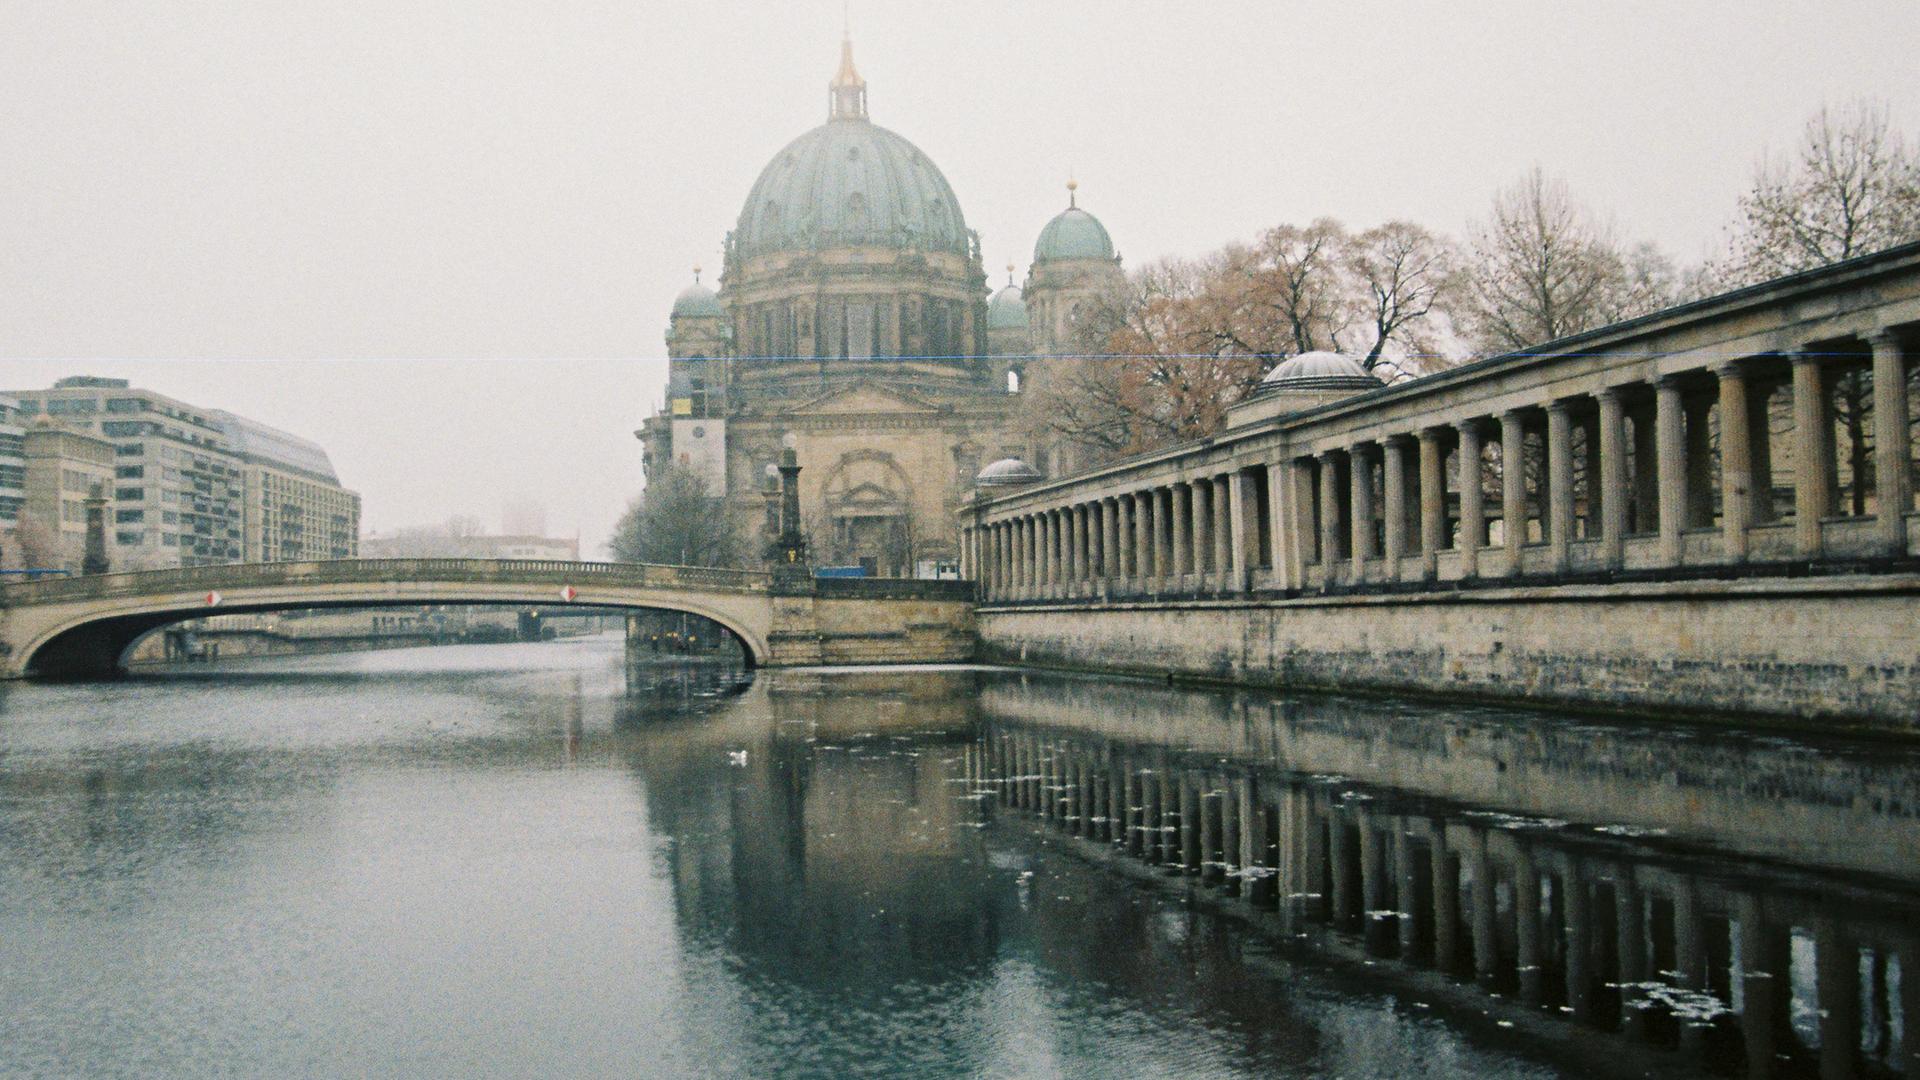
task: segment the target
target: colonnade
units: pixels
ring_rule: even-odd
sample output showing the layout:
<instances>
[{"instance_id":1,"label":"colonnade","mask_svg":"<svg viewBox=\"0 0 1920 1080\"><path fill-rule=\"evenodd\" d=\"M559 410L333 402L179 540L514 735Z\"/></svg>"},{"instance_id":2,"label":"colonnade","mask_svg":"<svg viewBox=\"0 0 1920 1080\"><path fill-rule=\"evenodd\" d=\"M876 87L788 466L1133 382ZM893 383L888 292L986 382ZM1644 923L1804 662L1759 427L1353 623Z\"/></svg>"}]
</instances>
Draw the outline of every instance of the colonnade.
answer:
<instances>
[{"instance_id":1,"label":"colonnade","mask_svg":"<svg viewBox=\"0 0 1920 1080\"><path fill-rule=\"evenodd\" d=\"M1745 1076L1920 1075L1920 991L1908 973L1920 970L1920 932L1902 922L1859 914L1838 890L1829 896L1758 872L1729 878L1617 844L1596 844L1578 830L1506 827L1484 816L1397 809L1391 792L1368 792L1150 745L1135 747L1094 736L1001 723L986 728L971 779L982 793L1069 835L1105 845L1161 869L1186 874L1221 900L1269 913L1287 937L1319 935L1323 945L1455 977L1522 1006L1695 1060L1745 1061ZM1796 1026L1794 1016L1817 1016L1812 1033ZM1811 972L1796 971L1811 946Z\"/></svg>"},{"instance_id":2,"label":"colonnade","mask_svg":"<svg viewBox=\"0 0 1920 1080\"><path fill-rule=\"evenodd\" d=\"M981 582L988 598L1033 599L1168 594L1240 593L1249 587L1249 570L1266 564L1260 511L1266 500L1262 470L1234 469L1187 477L1125 493L1091 498L1060 507L1016 514L990 524L962 527L963 575Z\"/></svg>"},{"instance_id":3,"label":"colonnade","mask_svg":"<svg viewBox=\"0 0 1920 1080\"><path fill-rule=\"evenodd\" d=\"M1336 420L1284 424L1237 441L1224 437L1129 471L1098 472L1025 499L1017 490L974 505L963 522L963 574L980 582L989 601L1288 591L1346 585L1601 573L1723 564L1906 556L1920 536L1914 513L1914 374L1900 332L1884 326L1866 334L1787 351L1710 361L1647 378L1641 362L1555 382L1552 357L1541 358L1537 390L1488 392L1498 411L1475 413L1459 394L1443 408L1399 416L1388 405L1350 410Z\"/></svg>"}]
</instances>

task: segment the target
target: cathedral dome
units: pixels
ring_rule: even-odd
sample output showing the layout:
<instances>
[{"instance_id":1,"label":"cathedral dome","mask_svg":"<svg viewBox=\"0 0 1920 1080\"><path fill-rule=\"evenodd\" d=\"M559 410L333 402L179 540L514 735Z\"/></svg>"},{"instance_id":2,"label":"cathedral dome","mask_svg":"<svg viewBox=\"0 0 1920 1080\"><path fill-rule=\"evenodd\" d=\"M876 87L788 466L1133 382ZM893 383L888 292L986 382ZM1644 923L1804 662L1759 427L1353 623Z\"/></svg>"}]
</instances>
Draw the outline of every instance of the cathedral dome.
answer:
<instances>
[{"instance_id":1,"label":"cathedral dome","mask_svg":"<svg viewBox=\"0 0 1920 1080\"><path fill-rule=\"evenodd\" d=\"M959 202L942 172L910 141L871 122L866 113L866 83L853 68L850 44L843 46L842 65L830 86L830 120L789 143L765 166L743 206L733 238L735 252L747 256L771 252L859 246L969 254L969 239Z\"/></svg>"},{"instance_id":2,"label":"cathedral dome","mask_svg":"<svg viewBox=\"0 0 1920 1080\"><path fill-rule=\"evenodd\" d=\"M1353 358L1330 351L1318 350L1297 355L1280 363L1263 378L1257 393L1336 390L1352 390L1359 391L1377 389L1383 384Z\"/></svg>"},{"instance_id":3,"label":"cathedral dome","mask_svg":"<svg viewBox=\"0 0 1920 1080\"><path fill-rule=\"evenodd\" d=\"M672 306L671 317L676 319L685 317L710 318L724 318L725 312L714 291L705 287L697 281L678 294Z\"/></svg>"},{"instance_id":4,"label":"cathedral dome","mask_svg":"<svg viewBox=\"0 0 1920 1080\"><path fill-rule=\"evenodd\" d=\"M1077 207L1076 183L1069 181L1068 186L1070 194L1070 206L1048 222L1043 228L1036 244L1034 258L1036 262L1071 259L1093 259L1110 260L1115 257L1115 251L1108 232L1096 217Z\"/></svg>"},{"instance_id":5,"label":"cathedral dome","mask_svg":"<svg viewBox=\"0 0 1920 1080\"><path fill-rule=\"evenodd\" d=\"M987 465L974 478L977 486L1017 486L1035 483L1044 479L1044 475L1024 461L1017 458L1005 458Z\"/></svg>"},{"instance_id":6,"label":"cathedral dome","mask_svg":"<svg viewBox=\"0 0 1920 1080\"><path fill-rule=\"evenodd\" d=\"M988 304L988 330L1019 329L1024 330L1028 326L1026 306L1021 288L1010 283L993 294Z\"/></svg>"}]
</instances>

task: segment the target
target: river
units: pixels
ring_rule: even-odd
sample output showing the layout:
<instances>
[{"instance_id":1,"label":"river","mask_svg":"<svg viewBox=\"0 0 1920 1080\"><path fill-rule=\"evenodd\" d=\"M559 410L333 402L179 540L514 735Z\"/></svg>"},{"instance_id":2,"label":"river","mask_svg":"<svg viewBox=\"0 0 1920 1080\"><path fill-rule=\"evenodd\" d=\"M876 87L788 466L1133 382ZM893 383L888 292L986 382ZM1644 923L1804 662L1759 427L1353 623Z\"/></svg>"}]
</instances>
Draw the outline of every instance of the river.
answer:
<instances>
[{"instance_id":1,"label":"river","mask_svg":"<svg viewBox=\"0 0 1920 1080\"><path fill-rule=\"evenodd\" d=\"M1911 973L1920 961L1920 754L1914 748L1389 700L1299 697L982 668L735 673L709 667L625 669L619 639L221 662L99 682L0 686L0 1074L11 1076L1544 1077L1570 1075L1920 1075Z\"/></svg>"}]
</instances>

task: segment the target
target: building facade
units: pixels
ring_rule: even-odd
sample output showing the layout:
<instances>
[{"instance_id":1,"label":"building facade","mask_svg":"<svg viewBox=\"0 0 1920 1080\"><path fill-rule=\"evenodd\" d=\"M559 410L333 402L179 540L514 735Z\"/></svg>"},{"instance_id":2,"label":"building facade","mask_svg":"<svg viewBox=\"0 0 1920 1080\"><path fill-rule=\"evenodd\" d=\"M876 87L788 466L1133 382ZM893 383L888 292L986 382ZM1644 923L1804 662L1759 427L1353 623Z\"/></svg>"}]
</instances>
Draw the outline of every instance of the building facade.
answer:
<instances>
[{"instance_id":1,"label":"building facade","mask_svg":"<svg viewBox=\"0 0 1920 1080\"><path fill-rule=\"evenodd\" d=\"M84 565L89 501L104 502L109 531L113 512L109 498L114 481L115 447L111 441L43 419L25 431L23 441L25 497L19 518L39 535L23 537L16 521L15 538L33 569L60 569L79 574Z\"/></svg>"},{"instance_id":2,"label":"building facade","mask_svg":"<svg viewBox=\"0 0 1920 1080\"><path fill-rule=\"evenodd\" d=\"M351 558L358 554L359 495L342 487L324 451L312 442L230 413L194 406L118 380L82 376L60 380L50 389L11 391L29 436L39 422L102 439L111 447L109 559L114 569L149 569L222 563ZM29 494L27 515L37 517Z\"/></svg>"},{"instance_id":3,"label":"building facade","mask_svg":"<svg viewBox=\"0 0 1920 1080\"><path fill-rule=\"evenodd\" d=\"M802 466L801 509L818 564L857 565L879 576L932 576L959 561L954 513L982 464L1006 457L1044 457L1022 413L1018 389L1025 360L1065 342L1077 298L1116 283L1123 275L1106 230L1074 204L1043 229L1025 291L1012 282L990 295L976 234L968 228L958 199L941 171L912 143L870 120L866 87L844 42L840 65L829 85L829 119L779 150L752 186L726 245L717 291L697 280L674 301L668 334L669 386L665 405L638 430L650 477L671 466L695 471L711 493L725 498L745 550L756 554L768 539L768 476L783 446L792 445Z\"/></svg>"}]
</instances>

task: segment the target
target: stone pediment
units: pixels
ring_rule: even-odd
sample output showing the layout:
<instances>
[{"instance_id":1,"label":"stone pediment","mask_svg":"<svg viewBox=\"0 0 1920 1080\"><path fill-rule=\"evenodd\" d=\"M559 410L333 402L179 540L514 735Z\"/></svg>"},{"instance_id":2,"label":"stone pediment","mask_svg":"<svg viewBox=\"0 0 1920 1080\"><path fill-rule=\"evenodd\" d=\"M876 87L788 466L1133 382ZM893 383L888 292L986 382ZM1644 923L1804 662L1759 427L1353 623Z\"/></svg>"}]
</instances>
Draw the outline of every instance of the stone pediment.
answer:
<instances>
[{"instance_id":1,"label":"stone pediment","mask_svg":"<svg viewBox=\"0 0 1920 1080\"><path fill-rule=\"evenodd\" d=\"M873 483L862 483L842 493L835 495L832 500L837 507L893 507L899 504L899 498L894 492Z\"/></svg>"},{"instance_id":2,"label":"stone pediment","mask_svg":"<svg viewBox=\"0 0 1920 1080\"><path fill-rule=\"evenodd\" d=\"M951 410L910 394L880 385L863 383L839 389L798 404L784 411L791 415L806 416L903 413L936 414Z\"/></svg>"}]
</instances>

